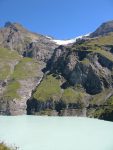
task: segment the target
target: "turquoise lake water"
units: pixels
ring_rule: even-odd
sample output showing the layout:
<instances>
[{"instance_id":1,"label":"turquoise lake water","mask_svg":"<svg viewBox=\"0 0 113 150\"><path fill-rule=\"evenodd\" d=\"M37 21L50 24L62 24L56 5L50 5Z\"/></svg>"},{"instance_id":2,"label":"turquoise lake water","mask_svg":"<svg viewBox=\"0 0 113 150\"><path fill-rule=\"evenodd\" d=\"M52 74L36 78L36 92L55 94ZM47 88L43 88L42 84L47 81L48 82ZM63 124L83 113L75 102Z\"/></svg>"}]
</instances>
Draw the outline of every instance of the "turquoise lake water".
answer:
<instances>
[{"instance_id":1,"label":"turquoise lake water","mask_svg":"<svg viewBox=\"0 0 113 150\"><path fill-rule=\"evenodd\" d=\"M0 141L4 141L9 145L15 145L19 147L19 150L113 150L113 122L101 121L101 120L85 118L75 117L48 117L28 116L0 116Z\"/></svg>"}]
</instances>

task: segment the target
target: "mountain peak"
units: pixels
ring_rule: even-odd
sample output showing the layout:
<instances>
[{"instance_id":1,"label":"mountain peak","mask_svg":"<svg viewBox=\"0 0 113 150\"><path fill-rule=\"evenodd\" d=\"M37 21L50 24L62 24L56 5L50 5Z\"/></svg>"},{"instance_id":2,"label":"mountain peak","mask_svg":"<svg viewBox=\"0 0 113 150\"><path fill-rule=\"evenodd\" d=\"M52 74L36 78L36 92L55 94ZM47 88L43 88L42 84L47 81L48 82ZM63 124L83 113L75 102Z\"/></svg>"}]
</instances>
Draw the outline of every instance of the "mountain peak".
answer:
<instances>
[{"instance_id":1,"label":"mountain peak","mask_svg":"<svg viewBox=\"0 0 113 150\"><path fill-rule=\"evenodd\" d=\"M90 33L90 37L94 37L101 36L105 35L111 32L113 32L113 20L105 22L104 23L100 25L100 27L96 29L96 31L91 34Z\"/></svg>"},{"instance_id":2,"label":"mountain peak","mask_svg":"<svg viewBox=\"0 0 113 150\"><path fill-rule=\"evenodd\" d=\"M13 24L9 21L5 23L4 27L8 27L12 25Z\"/></svg>"},{"instance_id":3,"label":"mountain peak","mask_svg":"<svg viewBox=\"0 0 113 150\"><path fill-rule=\"evenodd\" d=\"M23 32L27 31L21 24L17 23L13 22L15 23L13 23L9 21L5 23L4 27L6 28L10 28L16 31L25 31Z\"/></svg>"},{"instance_id":4,"label":"mountain peak","mask_svg":"<svg viewBox=\"0 0 113 150\"><path fill-rule=\"evenodd\" d=\"M9 21L5 23L4 27L8 27L12 26L23 27L21 24L15 22L13 23Z\"/></svg>"}]
</instances>

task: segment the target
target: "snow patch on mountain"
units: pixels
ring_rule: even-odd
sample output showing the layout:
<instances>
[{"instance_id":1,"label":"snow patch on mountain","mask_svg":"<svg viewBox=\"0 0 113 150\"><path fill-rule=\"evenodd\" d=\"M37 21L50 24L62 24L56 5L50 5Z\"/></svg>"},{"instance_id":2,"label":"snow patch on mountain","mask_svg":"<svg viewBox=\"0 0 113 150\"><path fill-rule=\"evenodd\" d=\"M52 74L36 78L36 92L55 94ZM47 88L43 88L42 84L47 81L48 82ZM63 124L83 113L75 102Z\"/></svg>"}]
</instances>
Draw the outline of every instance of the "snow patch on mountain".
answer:
<instances>
[{"instance_id":1,"label":"snow patch on mountain","mask_svg":"<svg viewBox=\"0 0 113 150\"><path fill-rule=\"evenodd\" d=\"M75 42L76 42L77 39L81 39L90 35L90 33L88 33L88 34L80 36L77 37L72 39L66 40L57 40L50 37L46 36L48 38L52 41L56 43L58 45L66 45L71 44Z\"/></svg>"}]
</instances>

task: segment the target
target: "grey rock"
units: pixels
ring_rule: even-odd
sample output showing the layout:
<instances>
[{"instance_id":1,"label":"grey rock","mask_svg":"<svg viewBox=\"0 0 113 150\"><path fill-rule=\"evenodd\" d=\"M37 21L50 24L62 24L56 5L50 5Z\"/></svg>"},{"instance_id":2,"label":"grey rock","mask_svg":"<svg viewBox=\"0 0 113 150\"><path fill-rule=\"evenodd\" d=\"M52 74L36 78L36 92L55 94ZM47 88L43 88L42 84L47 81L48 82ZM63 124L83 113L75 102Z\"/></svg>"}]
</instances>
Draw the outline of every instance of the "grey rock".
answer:
<instances>
[{"instance_id":1,"label":"grey rock","mask_svg":"<svg viewBox=\"0 0 113 150\"><path fill-rule=\"evenodd\" d=\"M103 36L106 35L111 32L113 32L113 21L110 21L103 23L100 27L96 29L96 31L90 34L91 39L93 37Z\"/></svg>"},{"instance_id":2,"label":"grey rock","mask_svg":"<svg viewBox=\"0 0 113 150\"><path fill-rule=\"evenodd\" d=\"M13 50L11 49L18 51L19 54L24 56L27 57L32 57L46 62L51 56L53 52L53 51L57 45L49 38L40 34L33 33L27 30L21 25L17 23L6 23L4 28L1 28L0 31L0 46L3 47L7 48Z\"/></svg>"}]
</instances>

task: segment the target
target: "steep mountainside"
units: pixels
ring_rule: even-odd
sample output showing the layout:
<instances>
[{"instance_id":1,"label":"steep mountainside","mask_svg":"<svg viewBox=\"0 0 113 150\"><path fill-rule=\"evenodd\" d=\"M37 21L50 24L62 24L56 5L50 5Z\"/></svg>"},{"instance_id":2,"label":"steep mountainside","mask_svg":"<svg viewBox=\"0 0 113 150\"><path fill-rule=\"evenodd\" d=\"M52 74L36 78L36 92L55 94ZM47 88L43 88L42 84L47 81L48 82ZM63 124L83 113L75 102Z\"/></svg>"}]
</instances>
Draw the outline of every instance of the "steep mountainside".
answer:
<instances>
[{"instance_id":1,"label":"steep mountainside","mask_svg":"<svg viewBox=\"0 0 113 150\"><path fill-rule=\"evenodd\" d=\"M44 64L42 64L31 58L27 58L27 57L24 58L21 56L15 51L11 51L7 49L1 48L0 49L0 114L7 115L12 115L25 114L26 112L26 101L30 98L32 91L38 84L43 76L43 74L41 70L43 65Z\"/></svg>"},{"instance_id":2,"label":"steep mountainside","mask_svg":"<svg viewBox=\"0 0 113 150\"><path fill-rule=\"evenodd\" d=\"M102 119L109 120L113 121L113 21L109 21L101 25L96 31L92 33L88 36L77 39L76 42L70 44L65 46L61 45L61 46L56 45L53 40L42 35L36 34L29 32L20 25L16 24L7 23L4 28L0 30L0 46L1 44L0 53L0 97L0 114L7 115L31 114L40 115L52 115L69 116L73 115L78 116L83 116L94 117ZM25 42L27 37L27 43Z\"/></svg>"},{"instance_id":3,"label":"steep mountainside","mask_svg":"<svg viewBox=\"0 0 113 150\"><path fill-rule=\"evenodd\" d=\"M45 36L38 34L30 32L27 30L21 25L17 23L13 23L7 22L4 27L0 29L0 46L6 48L13 50L19 51L18 52L19 54L24 56L27 57L32 57L46 62L51 56L55 47L57 47L57 45L48 38Z\"/></svg>"}]
</instances>

